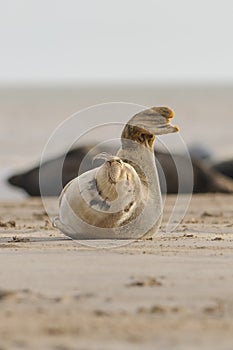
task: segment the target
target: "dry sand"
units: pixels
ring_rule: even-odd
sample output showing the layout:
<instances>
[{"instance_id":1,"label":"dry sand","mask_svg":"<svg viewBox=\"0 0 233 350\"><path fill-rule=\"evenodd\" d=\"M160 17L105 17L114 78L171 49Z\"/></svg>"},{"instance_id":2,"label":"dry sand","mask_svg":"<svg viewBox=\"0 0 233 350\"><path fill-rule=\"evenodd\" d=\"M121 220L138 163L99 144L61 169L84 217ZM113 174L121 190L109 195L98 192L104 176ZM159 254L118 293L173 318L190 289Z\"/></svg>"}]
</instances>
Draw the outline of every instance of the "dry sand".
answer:
<instances>
[{"instance_id":1,"label":"dry sand","mask_svg":"<svg viewBox=\"0 0 233 350\"><path fill-rule=\"evenodd\" d=\"M51 226L39 199L30 199L18 202L5 202L0 204L1 211L0 224L0 349L83 349L186 349L232 349L233 343L233 197L226 195L199 195L193 197L188 213L175 232L168 234L162 230L153 241L137 241L131 244L113 249L95 249L84 246L64 236ZM175 197L169 196L166 203L164 221L166 221L169 209L173 204ZM51 199L50 205L55 207L57 199Z\"/></svg>"}]
</instances>

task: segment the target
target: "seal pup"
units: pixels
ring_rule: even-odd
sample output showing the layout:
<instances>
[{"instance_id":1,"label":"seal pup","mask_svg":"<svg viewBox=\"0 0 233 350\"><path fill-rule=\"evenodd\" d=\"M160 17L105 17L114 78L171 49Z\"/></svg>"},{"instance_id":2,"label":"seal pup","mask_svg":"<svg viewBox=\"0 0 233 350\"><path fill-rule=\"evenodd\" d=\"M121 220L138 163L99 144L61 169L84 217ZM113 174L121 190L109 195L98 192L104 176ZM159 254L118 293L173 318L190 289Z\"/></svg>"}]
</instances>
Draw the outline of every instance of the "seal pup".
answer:
<instances>
[{"instance_id":1,"label":"seal pup","mask_svg":"<svg viewBox=\"0 0 233 350\"><path fill-rule=\"evenodd\" d=\"M159 135L176 132L178 128L170 124L170 119L174 116L174 112L166 107L153 107L137 114L131 118L124 128L121 137L121 147L116 156L107 156L104 165L86 172L68 183L62 192L59 201L59 217L54 220L54 224L64 233L74 239L134 239L144 237L152 237L157 231L161 223L163 206L158 176L155 163L153 147L155 135Z\"/></svg>"}]
</instances>

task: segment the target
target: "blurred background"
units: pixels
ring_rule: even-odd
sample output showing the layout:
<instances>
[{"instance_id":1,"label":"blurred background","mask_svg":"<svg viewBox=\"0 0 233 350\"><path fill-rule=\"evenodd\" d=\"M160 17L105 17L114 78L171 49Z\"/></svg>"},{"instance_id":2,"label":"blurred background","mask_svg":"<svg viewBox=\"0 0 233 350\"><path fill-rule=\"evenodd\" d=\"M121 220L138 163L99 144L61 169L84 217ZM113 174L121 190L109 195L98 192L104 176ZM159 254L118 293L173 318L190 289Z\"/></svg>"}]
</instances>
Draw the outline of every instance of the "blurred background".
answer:
<instances>
[{"instance_id":1,"label":"blurred background","mask_svg":"<svg viewBox=\"0 0 233 350\"><path fill-rule=\"evenodd\" d=\"M128 102L149 106L158 105L169 105L176 113L176 123L180 126L181 134L188 146L197 145L209 150L214 159L226 159L232 156L233 130L232 114L233 108L233 55L232 38L233 26L232 17L233 5L230 0L214 1L209 0L190 2L183 0L170 1L166 0L100 0L96 1L66 0L0 0L1 9L0 14L0 136L1 140L0 157L0 198L19 198L23 196L22 192L6 185L3 180L13 172L32 166L40 160L41 153L47 140L55 128L68 117L83 108L96 104L115 101Z\"/></svg>"}]
</instances>

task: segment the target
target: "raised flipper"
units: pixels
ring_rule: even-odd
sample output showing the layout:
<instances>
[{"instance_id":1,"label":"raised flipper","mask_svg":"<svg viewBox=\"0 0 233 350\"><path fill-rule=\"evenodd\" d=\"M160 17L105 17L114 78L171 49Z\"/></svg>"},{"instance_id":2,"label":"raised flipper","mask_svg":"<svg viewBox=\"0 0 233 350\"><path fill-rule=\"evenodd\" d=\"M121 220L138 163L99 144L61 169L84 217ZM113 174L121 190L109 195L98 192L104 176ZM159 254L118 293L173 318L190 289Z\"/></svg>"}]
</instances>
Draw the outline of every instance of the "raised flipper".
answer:
<instances>
[{"instance_id":1,"label":"raised flipper","mask_svg":"<svg viewBox=\"0 0 233 350\"><path fill-rule=\"evenodd\" d=\"M127 124L128 125L135 126L146 131L147 132L154 135L158 135L176 132L179 130L177 126L174 126L170 124L170 119L174 117L174 113L170 108L166 107L153 107L149 109L147 109L135 115L131 118Z\"/></svg>"},{"instance_id":2,"label":"raised flipper","mask_svg":"<svg viewBox=\"0 0 233 350\"><path fill-rule=\"evenodd\" d=\"M167 107L152 107L141 112L133 116L126 125L123 130L122 135L122 146L128 148L129 146L128 142L126 142L126 145L124 140L131 140L136 142L142 144L152 150L154 141L156 135L160 135L165 134L177 132L179 130L177 126L170 125L170 120L174 115L173 111Z\"/></svg>"}]
</instances>

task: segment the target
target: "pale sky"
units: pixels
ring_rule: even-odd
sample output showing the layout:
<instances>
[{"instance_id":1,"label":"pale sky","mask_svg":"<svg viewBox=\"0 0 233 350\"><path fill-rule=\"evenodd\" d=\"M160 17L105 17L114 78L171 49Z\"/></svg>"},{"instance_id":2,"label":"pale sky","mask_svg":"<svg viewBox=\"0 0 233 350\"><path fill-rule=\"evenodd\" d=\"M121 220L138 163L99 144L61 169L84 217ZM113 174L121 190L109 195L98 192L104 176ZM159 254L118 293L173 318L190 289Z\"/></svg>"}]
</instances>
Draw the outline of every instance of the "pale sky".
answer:
<instances>
[{"instance_id":1,"label":"pale sky","mask_svg":"<svg viewBox=\"0 0 233 350\"><path fill-rule=\"evenodd\" d=\"M0 0L0 83L63 82L70 83L93 82L131 82L135 81L154 82L172 82L195 81L233 82L233 47L232 43L233 23L232 17L233 9L233 2L229 0L197 0L193 1L181 0L48 0Z\"/></svg>"}]
</instances>

